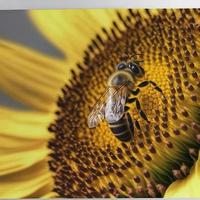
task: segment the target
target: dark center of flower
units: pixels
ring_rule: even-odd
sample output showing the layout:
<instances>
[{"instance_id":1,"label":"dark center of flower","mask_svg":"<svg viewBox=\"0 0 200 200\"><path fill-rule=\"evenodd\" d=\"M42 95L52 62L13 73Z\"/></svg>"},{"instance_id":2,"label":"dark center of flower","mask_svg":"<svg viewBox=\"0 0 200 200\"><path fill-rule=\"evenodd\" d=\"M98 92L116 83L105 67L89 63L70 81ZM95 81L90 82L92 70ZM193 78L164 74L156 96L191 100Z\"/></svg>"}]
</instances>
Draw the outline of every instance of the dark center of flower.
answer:
<instances>
[{"instance_id":1,"label":"dark center of flower","mask_svg":"<svg viewBox=\"0 0 200 200\"><path fill-rule=\"evenodd\" d=\"M129 10L125 19L118 12L119 22L113 22L113 27L108 31L104 29L102 36L97 35L85 52L83 63L78 65L79 73L72 72L73 76L70 83L62 89L63 95L58 101L57 119L48 129L56 135L49 143L49 147L52 151L49 165L54 174L55 191L62 197L162 197L166 188L175 180L185 177L197 156L200 138L198 134L200 129L199 120L199 90L200 86L199 69L200 60L199 55L200 43L199 10L160 10L155 14L148 10L144 11L135 11ZM146 81L153 81L157 86L151 84L140 88L140 92L137 97L141 107L149 122L143 119L134 102L127 103L129 113L136 127L133 140L125 143L117 139L105 120L94 129L89 129L87 123L88 116L93 106L98 99L106 90L109 77L115 72L117 65L123 61L128 63L134 55L138 55L138 60L143 60L142 66L146 74L141 78L141 82ZM163 93L159 92L158 86Z\"/></svg>"}]
</instances>

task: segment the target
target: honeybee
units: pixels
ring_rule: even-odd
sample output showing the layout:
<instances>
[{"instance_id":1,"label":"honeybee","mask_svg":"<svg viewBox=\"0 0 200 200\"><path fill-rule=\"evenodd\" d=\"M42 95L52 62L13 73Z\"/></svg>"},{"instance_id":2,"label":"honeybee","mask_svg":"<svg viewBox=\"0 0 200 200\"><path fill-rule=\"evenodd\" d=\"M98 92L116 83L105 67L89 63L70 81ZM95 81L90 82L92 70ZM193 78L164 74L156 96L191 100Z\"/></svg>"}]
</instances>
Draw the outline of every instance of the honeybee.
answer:
<instances>
[{"instance_id":1,"label":"honeybee","mask_svg":"<svg viewBox=\"0 0 200 200\"><path fill-rule=\"evenodd\" d=\"M130 94L136 95L140 92L139 88L147 86L149 84L153 85L156 90L162 93L162 90L152 81L144 81L136 86L138 80L144 76L145 72L143 68L140 65L138 61L133 61L126 63L127 62L122 62L117 65L117 70L112 74L108 80L108 85L107 89L103 95L97 101L88 117L88 124L89 128L95 128L101 121L105 119L107 121L110 128L112 132L120 141L127 142L132 140L134 136L134 124L140 130L140 126L137 120L133 121L128 111L129 107L126 107L126 103L131 103L135 102L137 110L138 110L139 114L144 120L148 121L147 117L145 113L141 108L140 103L137 97L133 98L129 98Z\"/></svg>"}]
</instances>

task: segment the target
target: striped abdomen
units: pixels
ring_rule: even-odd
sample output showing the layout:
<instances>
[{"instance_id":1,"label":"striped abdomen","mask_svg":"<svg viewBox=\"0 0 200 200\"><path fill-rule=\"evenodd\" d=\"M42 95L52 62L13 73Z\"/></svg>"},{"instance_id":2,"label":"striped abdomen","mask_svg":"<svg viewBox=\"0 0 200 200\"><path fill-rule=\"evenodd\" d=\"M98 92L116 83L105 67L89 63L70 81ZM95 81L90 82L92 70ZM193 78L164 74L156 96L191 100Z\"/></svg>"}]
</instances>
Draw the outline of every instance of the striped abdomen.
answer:
<instances>
[{"instance_id":1,"label":"striped abdomen","mask_svg":"<svg viewBox=\"0 0 200 200\"><path fill-rule=\"evenodd\" d=\"M118 121L113 123L109 123L109 126L114 135L121 141L126 142L131 141L129 140L133 139L134 133L134 128L132 120L130 115L128 112L124 114L122 118Z\"/></svg>"}]
</instances>

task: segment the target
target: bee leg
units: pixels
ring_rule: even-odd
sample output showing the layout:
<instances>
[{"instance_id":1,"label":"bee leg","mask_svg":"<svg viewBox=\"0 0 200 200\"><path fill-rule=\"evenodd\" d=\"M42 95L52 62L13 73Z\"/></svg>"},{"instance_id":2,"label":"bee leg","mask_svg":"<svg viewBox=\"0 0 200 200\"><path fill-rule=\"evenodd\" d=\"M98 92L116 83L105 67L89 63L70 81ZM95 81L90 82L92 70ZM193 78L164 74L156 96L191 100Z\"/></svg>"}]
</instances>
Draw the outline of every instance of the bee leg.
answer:
<instances>
[{"instance_id":1,"label":"bee leg","mask_svg":"<svg viewBox=\"0 0 200 200\"><path fill-rule=\"evenodd\" d=\"M131 141L133 141L134 137L134 122L131 117L129 113L127 113L127 117L129 126L129 128L131 135Z\"/></svg>"},{"instance_id":2,"label":"bee leg","mask_svg":"<svg viewBox=\"0 0 200 200\"><path fill-rule=\"evenodd\" d=\"M144 81L142 82L137 86L139 87L143 87L147 86L150 82L148 81Z\"/></svg>"},{"instance_id":3,"label":"bee leg","mask_svg":"<svg viewBox=\"0 0 200 200\"><path fill-rule=\"evenodd\" d=\"M140 102L139 102L138 98L130 98L132 99L128 99L127 102L130 103L131 103L135 102L136 104L136 109L138 110L139 114L145 121L149 122L147 117L145 113L141 108Z\"/></svg>"},{"instance_id":4,"label":"bee leg","mask_svg":"<svg viewBox=\"0 0 200 200\"><path fill-rule=\"evenodd\" d=\"M135 121L135 125L138 130L141 130L141 128L139 123L136 119Z\"/></svg>"},{"instance_id":5,"label":"bee leg","mask_svg":"<svg viewBox=\"0 0 200 200\"><path fill-rule=\"evenodd\" d=\"M164 97L165 99L165 97L162 90L155 82L151 81L146 81L142 82L137 86L141 88L146 86L150 84L154 87L155 90L161 93Z\"/></svg>"},{"instance_id":6,"label":"bee leg","mask_svg":"<svg viewBox=\"0 0 200 200\"><path fill-rule=\"evenodd\" d=\"M127 112L130 108L127 106L125 106L124 111Z\"/></svg>"},{"instance_id":7,"label":"bee leg","mask_svg":"<svg viewBox=\"0 0 200 200\"><path fill-rule=\"evenodd\" d=\"M154 87L154 89L163 94L163 92L161 88L154 82L153 81L149 81L151 85L152 84Z\"/></svg>"},{"instance_id":8,"label":"bee leg","mask_svg":"<svg viewBox=\"0 0 200 200\"><path fill-rule=\"evenodd\" d=\"M132 103L136 101L137 98L131 98L129 99L128 97L127 101L128 103Z\"/></svg>"},{"instance_id":9,"label":"bee leg","mask_svg":"<svg viewBox=\"0 0 200 200\"><path fill-rule=\"evenodd\" d=\"M136 89L131 91L132 94L136 96L137 95L139 94L140 90L139 88Z\"/></svg>"}]
</instances>

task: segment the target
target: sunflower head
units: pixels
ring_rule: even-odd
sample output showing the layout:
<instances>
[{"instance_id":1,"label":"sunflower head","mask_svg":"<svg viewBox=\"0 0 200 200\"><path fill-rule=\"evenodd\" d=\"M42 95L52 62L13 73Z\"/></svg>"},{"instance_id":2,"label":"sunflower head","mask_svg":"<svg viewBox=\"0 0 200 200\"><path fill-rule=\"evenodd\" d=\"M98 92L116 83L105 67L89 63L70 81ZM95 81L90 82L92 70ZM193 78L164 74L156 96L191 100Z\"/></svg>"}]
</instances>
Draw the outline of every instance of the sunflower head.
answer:
<instances>
[{"instance_id":1,"label":"sunflower head","mask_svg":"<svg viewBox=\"0 0 200 200\"><path fill-rule=\"evenodd\" d=\"M113 22L112 26L108 31L104 28L96 36L84 52L82 63L77 65L78 72L71 70L72 76L70 83L64 86L62 90L63 94L58 100L58 108L56 121L49 126L49 130L54 133L54 139L49 142L49 147L52 151L49 163L50 168L54 174L54 189L59 196L66 197L161 197L169 185L177 179L181 179L188 175L190 168L197 157L199 145L199 94L200 81L199 76L199 40L200 28L198 24L199 10L160 10L155 12L148 10L128 10L125 18L117 11L118 20ZM134 126L134 137L131 141L123 142L114 135L107 122L103 121L94 129L89 129L87 123L88 116L95 103L108 87L107 83L109 78L116 70L116 66L123 61L127 63L133 60L138 61L142 60L141 65L145 73L135 84L132 90L140 89L137 95L131 94L129 98L137 98L141 108L139 110L134 102L127 103L129 113ZM146 114L147 120L142 117L141 110ZM140 87L145 81L149 84L144 87Z\"/></svg>"}]
</instances>

